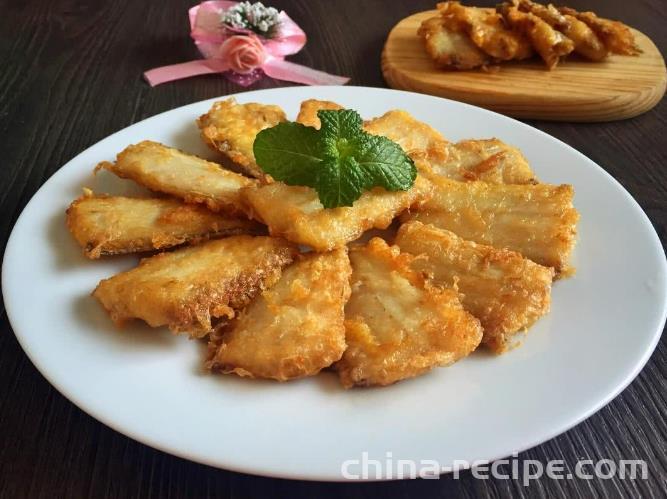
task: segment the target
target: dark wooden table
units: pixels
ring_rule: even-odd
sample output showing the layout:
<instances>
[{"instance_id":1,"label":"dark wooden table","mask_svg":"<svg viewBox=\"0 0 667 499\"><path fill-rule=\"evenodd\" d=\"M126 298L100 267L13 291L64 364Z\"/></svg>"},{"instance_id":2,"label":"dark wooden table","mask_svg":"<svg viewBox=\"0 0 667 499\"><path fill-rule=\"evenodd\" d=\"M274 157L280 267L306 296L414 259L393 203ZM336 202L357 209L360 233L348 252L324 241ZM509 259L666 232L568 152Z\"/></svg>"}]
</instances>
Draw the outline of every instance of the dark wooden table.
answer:
<instances>
[{"instance_id":1,"label":"dark wooden table","mask_svg":"<svg viewBox=\"0 0 667 499\"><path fill-rule=\"evenodd\" d=\"M438 479L369 484L354 483L336 484L287 481L237 474L192 463L149 448L113 431L86 415L53 389L30 363L13 336L4 307L0 304L0 497L178 497L182 496L279 497L422 497L477 496L596 497L663 497L667 495L667 402L666 397L667 347L663 340L641 374L620 396L594 416L563 435L519 455L523 459L563 459L572 470L578 459L644 459L648 464L648 480L536 480L528 488L513 480L478 480L465 471L457 481L448 475ZM0 241L2 249L21 210L41 184L69 159L109 134L152 115L184 104L243 90L220 77L206 76L151 88L140 77L147 68L194 59L197 54L188 38L186 12L189 2L177 0L150 2L119 0L103 2L64 0L0 0ZM385 86L379 67L380 50L388 30L405 15L434 6L430 0L277 1L272 4L286 10L309 34L308 46L292 60L338 74L351 75L353 85ZM667 239L667 141L665 137L667 102L663 101L653 111L631 120L606 124L530 123L580 150L618 179L648 213L664 244ZM649 35L664 54L667 47L667 4L665 0L615 1L572 0L576 8L592 8L609 17L621 19ZM283 84L266 79L250 88L268 88Z\"/></svg>"}]
</instances>

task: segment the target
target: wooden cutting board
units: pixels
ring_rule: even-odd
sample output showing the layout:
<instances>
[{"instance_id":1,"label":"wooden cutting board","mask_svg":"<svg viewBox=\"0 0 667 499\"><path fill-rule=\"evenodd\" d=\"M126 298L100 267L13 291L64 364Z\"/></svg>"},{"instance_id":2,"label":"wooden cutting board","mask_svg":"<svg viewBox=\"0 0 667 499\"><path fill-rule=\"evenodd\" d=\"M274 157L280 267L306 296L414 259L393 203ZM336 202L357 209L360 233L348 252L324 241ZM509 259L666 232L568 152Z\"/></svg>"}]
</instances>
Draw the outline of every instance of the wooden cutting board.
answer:
<instances>
[{"instance_id":1,"label":"wooden cutting board","mask_svg":"<svg viewBox=\"0 0 667 499\"><path fill-rule=\"evenodd\" d=\"M424 49L422 41L417 35L417 29L423 20L438 14L436 10L415 14L400 21L389 34L382 55L382 69L385 80L392 88L425 93L466 102L519 118L590 122L619 120L636 116L649 110L657 104L664 95L667 81L665 63L659 51L650 39L639 31L632 30L643 53L636 57L613 55L603 62L587 62L573 58L561 63L552 71L547 70L539 59L501 64L494 70L447 71L436 68Z\"/></svg>"}]
</instances>

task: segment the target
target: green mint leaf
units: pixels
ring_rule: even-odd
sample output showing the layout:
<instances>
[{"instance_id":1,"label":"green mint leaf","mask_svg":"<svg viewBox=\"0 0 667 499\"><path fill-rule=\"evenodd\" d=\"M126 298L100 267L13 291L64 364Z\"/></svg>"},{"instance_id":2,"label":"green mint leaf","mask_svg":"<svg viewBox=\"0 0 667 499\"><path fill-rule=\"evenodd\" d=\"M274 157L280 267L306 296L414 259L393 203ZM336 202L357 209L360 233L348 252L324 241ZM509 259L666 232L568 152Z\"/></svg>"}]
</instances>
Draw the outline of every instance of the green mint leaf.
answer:
<instances>
[{"instance_id":1,"label":"green mint leaf","mask_svg":"<svg viewBox=\"0 0 667 499\"><path fill-rule=\"evenodd\" d=\"M397 144L385 137L370 135L362 129L363 122L359 114L352 110L322 110L317 113L321 123L320 130L294 123L286 122L260 132L256 137L253 148L257 164L275 179L290 185L304 185L315 189L323 206L327 208L350 206L366 191L379 186L391 191L408 190L414 183L417 173L414 163Z\"/></svg>"},{"instance_id":2,"label":"green mint leaf","mask_svg":"<svg viewBox=\"0 0 667 499\"><path fill-rule=\"evenodd\" d=\"M316 129L294 122L282 122L275 126L260 131L256 137L253 146L253 150L256 162L267 174L290 185L304 185L314 187L317 181L320 164L325 158L324 149L321 137Z\"/></svg>"}]
</instances>

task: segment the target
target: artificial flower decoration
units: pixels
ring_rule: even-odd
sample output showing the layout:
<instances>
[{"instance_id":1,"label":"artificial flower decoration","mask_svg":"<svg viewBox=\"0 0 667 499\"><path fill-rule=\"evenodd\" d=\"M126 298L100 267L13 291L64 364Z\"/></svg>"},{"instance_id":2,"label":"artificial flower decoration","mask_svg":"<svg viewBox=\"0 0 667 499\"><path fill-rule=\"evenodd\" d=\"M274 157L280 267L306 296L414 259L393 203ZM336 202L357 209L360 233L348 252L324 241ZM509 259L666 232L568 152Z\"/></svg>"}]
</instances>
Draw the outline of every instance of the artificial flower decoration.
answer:
<instances>
[{"instance_id":1,"label":"artificial flower decoration","mask_svg":"<svg viewBox=\"0 0 667 499\"><path fill-rule=\"evenodd\" d=\"M219 73L238 84L248 86L264 76L310 85L338 85L347 83L349 78L336 76L284 60L286 56L299 52L306 42L306 34L284 11L265 6L260 2L238 2L213 0L201 3L189 10L191 36L204 59L152 69L143 74L151 86L175 80L204 74Z\"/></svg>"}]
</instances>

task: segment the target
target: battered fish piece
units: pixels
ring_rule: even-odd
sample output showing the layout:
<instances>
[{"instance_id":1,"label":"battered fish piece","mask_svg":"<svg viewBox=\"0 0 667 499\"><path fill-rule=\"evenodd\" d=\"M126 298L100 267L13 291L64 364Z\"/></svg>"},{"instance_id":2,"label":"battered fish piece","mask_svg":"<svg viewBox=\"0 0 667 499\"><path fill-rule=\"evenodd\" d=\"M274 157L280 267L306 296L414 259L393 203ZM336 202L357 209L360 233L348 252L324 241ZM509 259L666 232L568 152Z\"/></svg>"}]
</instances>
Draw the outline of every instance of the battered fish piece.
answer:
<instances>
[{"instance_id":1,"label":"battered fish piece","mask_svg":"<svg viewBox=\"0 0 667 499\"><path fill-rule=\"evenodd\" d=\"M220 340L212 342L213 356L207 364L209 368L248 377L273 379L283 381L314 375L340 359L345 349L344 307L350 295L349 279L351 270L346 247L327 253L307 253L285 270L276 285L266 290L259 296L222 331Z\"/></svg>"},{"instance_id":2,"label":"battered fish piece","mask_svg":"<svg viewBox=\"0 0 667 499\"><path fill-rule=\"evenodd\" d=\"M516 6L523 12L529 12L539 17L555 29L561 32L574 43L574 52L592 61L600 61L607 57L608 51L596 34L583 22L570 15L565 15L560 12L551 4L547 6L527 0L513 0L512 4Z\"/></svg>"},{"instance_id":3,"label":"battered fish piece","mask_svg":"<svg viewBox=\"0 0 667 499\"><path fill-rule=\"evenodd\" d=\"M299 113L295 121L304 125L319 129L321 125L320 120L317 114L319 110L340 110L345 108L335 102L312 99L301 102Z\"/></svg>"},{"instance_id":4,"label":"battered fish piece","mask_svg":"<svg viewBox=\"0 0 667 499\"><path fill-rule=\"evenodd\" d=\"M116 196L95 195L89 191L72 203L66 212L68 228L88 258L95 259L105 256L163 249L187 243L199 242L215 237L248 233L260 233L261 226L251 221L231 215L213 213L201 206L185 204L177 200L162 198L135 198Z\"/></svg>"},{"instance_id":5,"label":"battered fish piece","mask_svg":"<svg viewBox=\"0 0 667 499\"><path fill-rule=\"evenodd\" d=\"M575 47L574 42L552 27L541 18L529 12L522 12L518 8L507 3L499 5L498 8L508 25L517 31L525 34L528 38L537 52L550 70L556 67L561 58L571 53Z\"/></svg>"},{"instance_id":6,"label":"battered fish piece","mask_svg":"<svg viewBox=\"0 0 667 499\"><path fill-rule=\"evenodd\" d=\"M235 314L234 310L244 307L258 294L278 281L282 268L292 262L298 250L284 239L259 236L238 235L160 254L142 260L138 267L101 281L93 293L110 315L113 321L119 326L131 319L142 319L152 327L167 326L174 332L187 332L192 337L203 337L212 330L212 319L221 317L232 318Z\"/></svg>"},{"instance_id":7,"label":"battered fish piece","mask_svg":"<svg viewBox=\"0 0 667 499\"><path fill-rule=\"evenodd\" d=\"M391 192L379 187L363 193L353 206L328 209L323 207L315 190L309 187L299 186L289 186L280 182L244 189L242 195L246 203L250 207L252 217L268 225L270 234L280 236L296 243L307 245L318 251L327 251L341 247L358 238L365 231L372 228L385 229L399 213L426 200L431 194L430 182L418 175L413 187L406 191Z\"/></svg>"},{"instance_id":8,"label":"battered fish piece","mask_svg":"<svg viewBox=\"0 0 667 499\"><path fill-rule=\"evenodd\" d=\"M492 58L473 43L462 25L447 25L443 17L434 17L423 21L418 31L418 35L422 38L427 53L438 67L446 69L468 70L488 65L493 62Z\"/></svg>"},{"instance_id":9,"label":"battered fish piece","mask_svg":"<svg viewBox=\"0 0 667 499\"><path fill-rule=\"evenodd\" d=\"M536 183L537 179L526 159L518 148L509 145L495 138L478 140L464 140L457 143L449 143L445 148L445 154L426 154L426 165L416 160L416 164L422 173L430 178L434 175L447 177L455 180L464 181L478 180L491 183L524 184Z\"/></svg>"},{"instance_id":10,"label":"battered fish piece","mask_svg":"<svg viewBox=\"0 0 667 499\"><path fill-rule=\"evenodd\" d=\"M628 55L637 55L642 52L636 43L634 36L628 26L621 22L598 17L594 12L579 12L574 9L567 7L562 7L558 9L563 14L571 16L583 22L597 35L604 45L607 50L615 54Z\"/></svg>"},{"instance_id":11,"label":"battered fish piece","mask_svg":"<svg viewBox=\"0 0 667 499\"><path fill-rule=\"evenodd\" d=\"M210 148L221 153L226 156L239 166L246 173L254 177L263 178L265 174L255 161L253 149L253 144L256 136L261 130L272 127L286 120L285 112L278 106L255 103L238 104L233 97L227 100L215 102L209 112L201 116L197 121L202 139Z\"/></svg>"},{"instance_id":12,"label":"battered fish piece","mask_svg":"<svg viewBox=\"0 0 667 499\"><path fill-rule=\"evenodd\" d=\"M410 222L400 227L395 243L403 251L417 257L412 261L411 268L429 277L434 284L455 289L462 293L461 301L465 309L479 319L484 330L482 343L496 353L501 353L511 347L514 334L529 327L549 311L551 287L554 272L552 268L541 266L515 252L463 240L452 232L417 222Z\"/></svg>"},{"instance_id":13,"label":"battered fish piece","mask_svg":"<svg viewBox=\"0 0 667 499\"><path fill-rule=\"evenodd\" d=\"M123 178L130 179L151 190L172 195L190 203L200 203L206 205L212 211L226 211L236 213L244 212L240 203L239 189L253 185L255 181L225 169L217 164L152 141L144 141L134 145L130 145L118 155L115 163L105 162L98 164L95 170L106 169Z\"/></svg>"},{"instance_id":14,"label":"battered fish piece","mask_svg":"<svg viewBox=\"0 0 667 499\"><path fill-rule=\"evenodd\" d=\"M377 135L386 137L400 145L403 150L413 158L425 155L443 155L448 142L441 133L429 125L416 119L406 111L400 110L392 110L382 115L364 123L364 130L373 135Z\"/></svg>"},{"instance_id":15,"label":"battered fish piece","mask_svg":"<svg viewBox=\"0 0 667 499\"><path fill-rule=\"evenodd\" d=\"M551 185L547 184L527 185L494 184L483 182L457 182L443 177L431 179L434 186L434 195L415 212L402 217L402 221L416 220L454 232L461 238L483 244L515 251L541 265L554 268L561 277L572 272L569 266L569 258L575 243L578 213L572 204L574 192L571 185Z\"/></svg>"},{"instance_id":16,"label":"battered fish piece","mask_svg":"<svg viewBox=\"0 0 667 499\"><path fill-rule=\"evenodd\" d=\"M415 258L387 245L382 239L373 238L367 245L352 247L349 254L352 266L351 296L345 308L345 321L347 349L336 366L342 384L347 388L354 386L386 385L422 374L437 366L446 366L471 353L480 344L482 333L479 321L463 309L455 290L431 287L420 275L409 267Z\"/></svg>"},{"instance_id":17,"label":"battered fish piece","mask_svg":"<svg viewBox=\"0 0 667 499\"><path fill-rule=\"evenodd\" d=\"M474 44L497 61L520 60L533 56L533 49L529 41L522 33L511 30L506 27L501 16L496 11L492 9L463 6L457 1L438 2L437 6L446 27L457 32L460 27L466 32Z\"/></svg>"}]
</instances>

